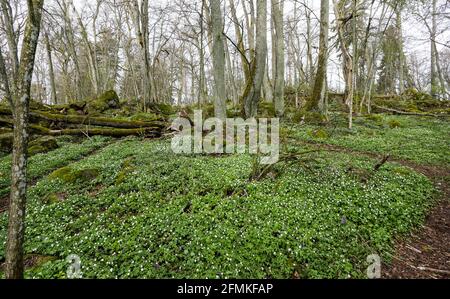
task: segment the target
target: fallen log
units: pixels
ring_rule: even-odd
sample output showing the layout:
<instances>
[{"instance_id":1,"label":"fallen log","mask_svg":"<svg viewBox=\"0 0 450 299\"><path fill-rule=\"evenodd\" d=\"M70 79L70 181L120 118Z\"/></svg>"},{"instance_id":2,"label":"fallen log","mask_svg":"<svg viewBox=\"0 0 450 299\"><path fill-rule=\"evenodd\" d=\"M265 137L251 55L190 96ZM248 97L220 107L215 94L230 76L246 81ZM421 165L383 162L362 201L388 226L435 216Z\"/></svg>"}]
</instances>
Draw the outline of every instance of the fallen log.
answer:
<instances>
[{"instance_id":1,"label":"fallen log","mask_svg":"<svg viewBox=\"0 0 450 299\"><path fill-rule=\"evenodd\" d=\"M158 123L155 124L147 122L145 127L124 128L106 127L101 128L97 127L91 127L88 125L78 127L80 128L62 129L56 130L33 124L29 126L31 134L54 136L70 135L79 136L93 136L98 135L112 137L140 136L147 137L161 137L166 126ZM9 119L0 118L0 126L13 128L13 121Z\"/></svg>"},{"instance_id":2,"label":"fallen log","mask_svg":"<svg viewBox=\"0 0 450 299\"><path fill-rule=\"evenodd\" d=\"M374 107L383 111L390 112L394 114L403 115L418 116L437 117L449 117L450 115L444 115L446 114L441 115L425 113L419 113L402 111L390 108L375 105L371 105Z\"/></svg>"},{"instance_id":3,"label":"fallen log","mask_svg":"<svg viewBox=\"0 0 450 299\"><path fill-rule=\"evenodd\" d=\"M52 130L48 130L45 135L56 136L70 135L73 136L94 136L98 135L103 136L114 137L139 136L150 138L157 138L162 136L162 131L157 128L145 128L129 129L107 128L87 128L85 129L72 129Z\"/></svg>"},{"instance_id":4,"label":"fallen log","mask_svg":"<svg viewBox=\"0 0 450 299\"><path fill-rule=\"evenodd\" d=\"M60 115L41 112L31 112L30 114L31 118L34 118L47 121L54 122L70 124L87 125L100 126L118 128L127 129L131 129L147 127L152 126L161 127L165 127L166 123L162 120L142 121L133 121L118 119L103 117L78 116L76 115Z\"/></svg>"},{"instance_id":5,"label":"fallen log","mask_svg":"<svg viewBox=\"0 0 450 299\"><path fill-rule=\"evenodd\" d=\"M37 125L31 124L29 126L31 134L46 135L50 129ZM11 130L14 126L13 120L11 119L4 118L0 118L0 126L6 128L11 128Z\"/></svg>"},{"instance_id":6,"label":"fallen log","mask_svg":"<svg viewBox=\"0 0 450 299\"><path fill-rule=\"evenodd\" d=\"M43 121L50 122L55 122L61 125L62 124L88 125L97 126L117 128L127 129L131 129L149 127L158 127L162 128L166 127L166 123L163 118L159 118L154 120L146 121L134 121L119 119L108 117L91 117L88 115L84 116L78 115L62 115L39 111L30 111L30 119L31 123ZM0 115L4 115L12 117L12 113L10 109L6 108L0 108ZM0 125L3 125L5 118L3 118L3 124L0 120Z\"/></svg>"}]
</instances>

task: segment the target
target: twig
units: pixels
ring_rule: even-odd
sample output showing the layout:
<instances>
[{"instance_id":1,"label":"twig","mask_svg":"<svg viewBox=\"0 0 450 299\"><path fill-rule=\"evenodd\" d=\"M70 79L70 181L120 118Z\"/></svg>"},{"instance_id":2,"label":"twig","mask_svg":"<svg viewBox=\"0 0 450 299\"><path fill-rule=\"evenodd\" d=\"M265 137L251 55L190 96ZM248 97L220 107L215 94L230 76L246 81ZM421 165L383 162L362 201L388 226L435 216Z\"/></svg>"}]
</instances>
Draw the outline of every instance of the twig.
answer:
<instances>
[{"instance_id":1,"label":"twig","mask_svg":"<svg viewBox=\"0 0 450 299\"><path fill-rule=\"evenodd\" d=\"M450 274L450 271L446 270L434 269L435 268L423 267L415 267L419 270L423 271L427 271L439 273L444 274Z\"/></svg>"},{"instance_id":2,"label":"twig","mask_svg":"<svg viewBox=\"0 0 450 299\"><path fill-rule=\"evenodd\" d=\"M375 165L373 171L376 172L389 160L390 156L391 155L388 155L386 156L379 162Z\"/></svg>"}]
</instances>

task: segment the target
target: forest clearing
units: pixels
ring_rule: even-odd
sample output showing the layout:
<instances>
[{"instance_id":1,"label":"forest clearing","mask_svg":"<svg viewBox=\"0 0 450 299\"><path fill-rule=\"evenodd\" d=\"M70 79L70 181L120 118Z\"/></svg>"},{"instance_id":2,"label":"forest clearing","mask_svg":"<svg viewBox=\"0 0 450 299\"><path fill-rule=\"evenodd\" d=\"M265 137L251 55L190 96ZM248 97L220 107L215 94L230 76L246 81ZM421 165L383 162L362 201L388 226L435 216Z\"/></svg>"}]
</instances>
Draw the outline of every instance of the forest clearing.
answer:
<instances>
[{"instance_id":1,"label":"forest clearing","mask_svg":"<svg viewBox=\"0 0 450 299\"><path fill-rule=\"evenodd\" d=\"M448 1L334 0L330 1L250 0L157 1L135 0L112 1L32 0L0 1L0 278L19 279L299 279L450 278L450 54L448 40L450 8ZM415 43L426 44L428 53L413 47ZM424 31L408 32L414 24Z\"/></svg>"}]
</instances>

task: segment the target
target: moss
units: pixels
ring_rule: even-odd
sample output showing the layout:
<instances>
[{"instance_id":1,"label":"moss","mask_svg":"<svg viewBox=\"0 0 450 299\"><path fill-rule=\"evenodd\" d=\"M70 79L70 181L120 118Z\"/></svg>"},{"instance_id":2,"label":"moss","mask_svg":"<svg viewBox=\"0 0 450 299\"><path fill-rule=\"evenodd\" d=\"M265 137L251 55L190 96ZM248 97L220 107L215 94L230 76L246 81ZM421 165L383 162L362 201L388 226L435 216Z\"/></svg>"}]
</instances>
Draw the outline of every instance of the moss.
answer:
<instances>
[{"instance_id":1,"label":"moss","mask_svg":"<svg viewBox=\"0 0 450 299\"><path fill-rule=\"evenodd\" d=\"M31 99L29 103L30 110L46 110L46 109L45 105L35 100Z\"/></svg>"},{"instance_id":2,"label":"moss","mask_svg":"<svg viewBox=\"0 0 450 299\"><path fill-rule=\"evenodd\" d=\"M275 108L273 103L267 102L262 102L259 107L259 113L261 117L270 118L272 118L276 116L276 113Z\"/></svg>"},{"instance_id":3,"label":"moss","mask_svg":"<svg viewBox=\"0 0 450 299\"><path fill-rule=\"evenodd\" d=\"M33 125L35 124L31 125L30 126L30 131L32 134L43 135L49 134L49 129L43 126L39 125Z\"/></svg>"},{"instance_id":4,"label":"moss","mask_svg":"<svg viewBox=\"0 0 450 299\"><path fill-rule=\"evenodd\" d=\"M436 114L449 114L450 116L450 108L447 108L443 109L434 109L430 111L431 113Z\"/></svg>"},{"instance_id":5,"label":"moss","mask_svg":"<svg viewBox=\"0 0 450 299\"><path fill-rule=\"evenodd\" d=\"M67 114L70 115L79 115L79 114L78 110L71 108L67 110Z\"/></svg>"},{"instance_id":6,"label":"moss","mask_svg":"<svg viewBox=\"0 0 450 299\"><path fill-rule=\"evenodd\" d=\"M44 137L42 137L33 141L28 145L33 146L39 145L48 149L55 149L59 147L57 141L54 137L46 136Z\"/></svg>"},{"instance_id":7,"label":"moss","mask_svg":"<svg viewBox=\"0 0 450 299\"><path fill-rule=\"evenodd\" d=\"M129 174L131 174L135 169L135 158L133 157L128 157L123 163L121 170L117 175L115 180L115 184L118 185L124 182Z\"/></svg>"},{"instance_id":8,"label":"moss","mask_svg":"<svg viewBox=\"0 0 450 299\"><path fill-rule=\"evenodd\" d=\"M392 129L401 127L401 123L397 120L392 119L394 120L389 120L388 122L388 126Z\"/></svg>"},{"instance_id":9,"label":"moss","mask_svg":"<svg viewBox=\"0 0 450 299\"><path fill-rule=\"evenodd\" d=\"M49 175L49 179L53 180L58 179L59 179L66 182L74 180L73 179L73 169L69 167L65 167L58 169Z\"/></svg>"},{"instance_id":10,"label":"moss","mask_svg":"<svg viewBox=\"0 0 450 299\"><path fill-rule=\"evenodd\" d=\"M58 203L64 201L64 200L67 196L67 194L65 193L51 193L49 194L43 198L43 203L48 204L53 204Z\"/></svg>"},{"instance_id":11,"label":"moss","mask_svg":"<svg viewBox=\"0 0 450 299\"><path fill-rule=\"evenodd\" d=\"M73 183L79 181L84 182L92 180L98 177L99 173L98 169L94 169L74 170L69 167L64 167L55 171L51 174L49 175L49 179L53 180L58 179L59 179L67 183Z\"/></svg>"},{"instance_id":12,"label":"moss","mask_svg":"<svg viewBox=\"0 0 450 299\"><path fill-rule=\"evenodd\" d=\"M41 153L45 153L58 148L59 147L57 141L54 137L46 136L35 140L29 143L28 154L31 156Z\"/></svg>"},{"instance_id":13,"label":"moss","mask_svg":"<svg viewBox=\"0 0 450 299\"><path fill-rule=\"evenodd\" d=\"M135 114L129 118L132 121L149 121L158 120L159 118L158 116L152 113L144 113L143 112Z\"/></svg>"},{"instance_id":14,"label":"moss","mask_svg":"<svg viewBox=\"0 0 450 299\"><path fill-rule=\"evenodd\" d=\"M205 119L210 118L215 116L215 108L213 104L205 104L203 107L203 118Z\"/></svg>"},{"instance_id":15,"label":"moss","mask_svg":"<svg viewBox=\"0 0 450 299\"><path fill-rule=\"evenodd\" d=\"M383 122L384 118L383 115L377 114L370 114L365 116L365 118L368 120L376 122Z\"/></svg>"},{"instance_id":16,"label":"moss","mask_svg":"<svg viewBox=\"0 0 450 299\"><path fill-rule=\"evenodd\" d=\"M302 110L300 110L292 118L295 123L305 122L305 123L313 125L319 125L323 124L327 122L327 120L326 116L318 112L306 112Z\"/></svg>"},{"instance_id":17,"label":"moss","mask_svg":"<svg viewBox=\"0 0 450 299\"><path fill-rule=\"evenodd\" d=\"M448 101L440 101L436 99L433 99L431 95L427 93L421 92L415 89L407 89L401 96L387 97L381 97L375 98L375 104L379 106L414 113L427 112L433 109L437 109L450 108Z\"/></svg>"},{"instance_id":18,"label":"moss","mask_svg":"<svg viewBox=\"0 0 450 299\"><path fill-rule=\"evenodd\" d=\"M181 109L187 112L185 113L188 113L190 115L194 114L194 110L196 110L191 106L187 106Z\"/></svg>"},{"instance_id":19,"label":"moss","mask_svg":"<svg viewBox=\"0 0 450 299\"><path fill-rule=\"evenodd\" d=\"M28 155L31 156L41 153L45 153L46 152L46 148L42 146L38 145L34 145L36 146L32 146L28 148Z\"/></svg>"},{"instance_id":20,"label":"moss","mask_svg":"<svg viewBox=\"0 0 450 299\"><path fill-rule=\"evenodd\" d=\"M241 116L241 112L239 108L238 107L230 106L231 107L227 108L227 117L230 118L236 118Z\"/></svg>"},{"instance_id":21,"label":"moss","mask_svg":"<svg viewBox=\"0 0 450 299\"><path fill-rule=\"evenodd\" d=\"M157 104L156 106L159 112L164 115L168 116L174 114L174 110L171 105L162 103L161 104Z\"/></svg>"},{"instance_id":22,"label":"moss","mask_svg":"<svg viewBox=\"0 0 450 299\"><path fill-rule=\"evenodd\" d=\"M97 112L103 112L111 108L116 109L120 107L120 101L118 96L116 92L112 90L111 90L104 93L95 99L89 102L89 111L90 113L94 111Z\"/></svg>"},{"instance_id":23,"label":"moss","mask_svg":"<svg viewBox=\"0 0 450 299\"><path fill-rule=\"evenodd\" d=\"M324 139L330 138L329 137L329 133L322 129L318 129L310 132L309 135L315 138Z\"/></svg>"},{"instance_id":24,"label":"moss","mask_svg":"<svg viewBox=\"0 0 450 299\"><path fill-rule=\"evenodd\" d=\"M411 171L404 167L398 167L393 170L393 172L397 173L395 174L406 176L411 175Z\"/></svg>"}]
</instances>

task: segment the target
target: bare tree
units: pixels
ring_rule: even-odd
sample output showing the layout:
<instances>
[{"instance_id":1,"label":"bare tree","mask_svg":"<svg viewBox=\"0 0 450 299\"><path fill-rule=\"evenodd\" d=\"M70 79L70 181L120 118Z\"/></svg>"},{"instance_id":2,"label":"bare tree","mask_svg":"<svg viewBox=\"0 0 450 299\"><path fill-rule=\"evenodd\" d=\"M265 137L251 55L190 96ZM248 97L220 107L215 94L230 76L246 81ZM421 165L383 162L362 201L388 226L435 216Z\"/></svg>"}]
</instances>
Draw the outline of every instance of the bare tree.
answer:
<instances>
[{"instance_id":1,"label":"bare tree","mask_svg":"<svg viewBox=\"0 0 450 299\"><path fill-rule=\"evenodd\" d=\"M25 231L25 217L27 182L27 156L28 134L30 91L34 65L35 55L38 42L43 5L44 0L27 0L28 14L21 49L20 58L17 62L17 72L11 79L7 74L2 52L0 48L0 73L5 86L7 86L6 95L10 103L14 118L14 133L13 142L12 165L11 194L10 199L8 232L6 248L5 252L6 256L6 269L5 274L8 279L18 279L23 278L23 246ZM9 48L9 52L18 50L14 46ZM13 56L18 56L17 52ZM9 38L15 38L13 35Z\"/></svg>"},{"instance_id":2,"label":"bare tree","mask_svg":"<svg viewBox=\"0 0 450 299\"><path fill-rule=\"evenodd\" d=\"M226 119L226 97L225 74L225 56L223 26L223 18L220 6L220 0L211 0L210 8L211 12L211 22L213 41L213 67L215 91L214 99L215 113L216 118Z\"/></svg>"},{"instance_id":3,"label":"bare tree","mask_svg":"<svg viewBox=\"0 0 450 299\"><path fill-rule=\"evenodd\" d=\"M329 0L321 0L321 17L320 40L318 62L318 66L311 98L306 107L307 110L315 110L320 111L319 103L324 101L326 90L325 91L326 85L327 61L328 59L328 43L329 21ZM324 105L321 106L325 109ZM322 109L322 113L325 111Z\"/></svg>"},{"instance_id":4,"label":"bare tree","mask_svg":"<svg viewBox=\"0 0 450 299\"><path fill-rule=\"evenodd\" d=\"M274 87L274 103L276 114L280 117L284 115L285 106L284 99L285 77L285 57L284 34L284 25L283 20L284 12L284 0L271 0L272 8L272 16L274 27L274 39L272 40L273 54L273 63L272 67L274 76L273 75Z\"/></svg>"},{"instance_id":5,"label":"bare tree","mask_svg":"<svg viewBox=\"0 0 450 299\"><path fill-rule=\"evenodd\" d=\"M257 4L256 31L256 39L255 56L251 63L250 74L251 81L247 85L243 95L244 103L244 107L243 111L245 116L249 118L256 116L261 95L261 90L264 78L266 68L267 50L267 0L259 0Z\"/></svg>"}]
</instances>

